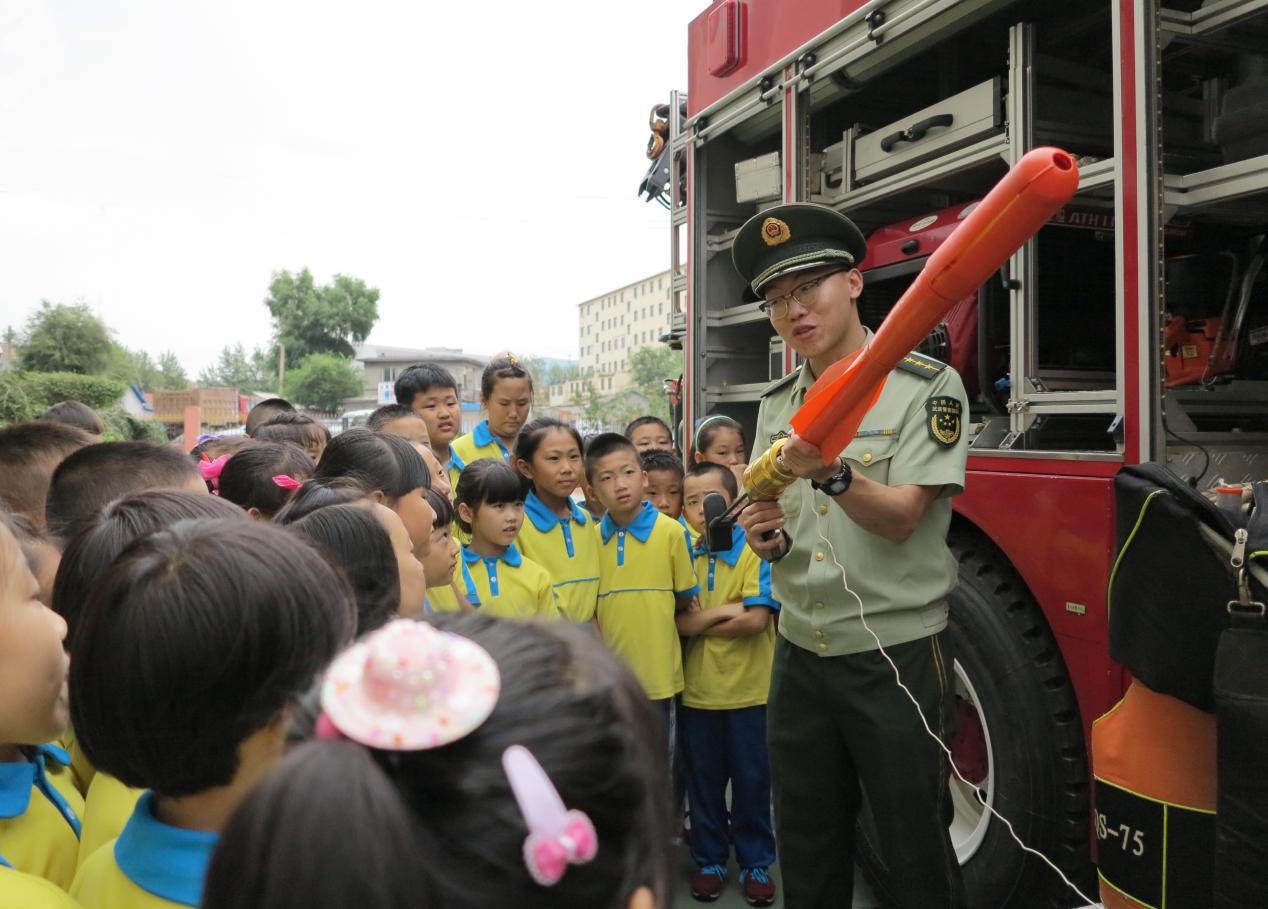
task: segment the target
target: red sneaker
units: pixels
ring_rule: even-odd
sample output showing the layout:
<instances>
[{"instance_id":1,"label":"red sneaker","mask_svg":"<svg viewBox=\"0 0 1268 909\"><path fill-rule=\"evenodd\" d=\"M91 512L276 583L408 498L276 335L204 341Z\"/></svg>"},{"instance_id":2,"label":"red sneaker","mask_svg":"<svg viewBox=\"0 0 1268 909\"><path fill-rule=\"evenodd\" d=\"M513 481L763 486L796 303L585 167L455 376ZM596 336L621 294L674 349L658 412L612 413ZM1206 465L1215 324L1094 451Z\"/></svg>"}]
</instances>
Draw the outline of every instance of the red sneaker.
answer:
<instances>
[{"instance_id":1,"label":"red sneaker","mask_svg":"<svg viewBox=\"0 0 1268 909\"><path fill-rule=\"evenodd\" d=\"M690 874L689 883L691 893L694 899L704 902L711 902L717 900L723 892L726 876L725 866L720 865L710 865L695 870Z\"/></svg>"},{"instance_id":2,"label":"red sneaker","mask_svg":"<svg viewBox=\"0 0 1268 909\"><path fill-rule=\"evenodd\" d=\"M776 888L774 883L763 868L742 869L739 876L739 880L743 897L748 904L754 906L768 906L773 903L776 895Z\"/></svg>"}]
</instances>

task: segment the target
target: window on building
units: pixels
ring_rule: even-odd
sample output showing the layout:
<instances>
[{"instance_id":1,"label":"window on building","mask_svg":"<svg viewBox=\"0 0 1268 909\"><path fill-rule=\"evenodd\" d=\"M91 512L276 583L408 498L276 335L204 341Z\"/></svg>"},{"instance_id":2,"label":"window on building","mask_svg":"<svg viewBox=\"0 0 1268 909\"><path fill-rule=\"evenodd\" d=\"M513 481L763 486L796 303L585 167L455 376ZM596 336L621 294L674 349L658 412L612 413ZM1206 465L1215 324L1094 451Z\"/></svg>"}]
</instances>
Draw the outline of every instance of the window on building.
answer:
<instances>
[{"instance_id":1,"label":"window on building","mask_svg":"<svg viewBox=\"0 0 1268 909\"><path fill-rule=\"evenodd\" d=\"M394 382L397 375L397 369L386 367L383 370L383 375L382 382Z\"/></svg>"}]
</instances>

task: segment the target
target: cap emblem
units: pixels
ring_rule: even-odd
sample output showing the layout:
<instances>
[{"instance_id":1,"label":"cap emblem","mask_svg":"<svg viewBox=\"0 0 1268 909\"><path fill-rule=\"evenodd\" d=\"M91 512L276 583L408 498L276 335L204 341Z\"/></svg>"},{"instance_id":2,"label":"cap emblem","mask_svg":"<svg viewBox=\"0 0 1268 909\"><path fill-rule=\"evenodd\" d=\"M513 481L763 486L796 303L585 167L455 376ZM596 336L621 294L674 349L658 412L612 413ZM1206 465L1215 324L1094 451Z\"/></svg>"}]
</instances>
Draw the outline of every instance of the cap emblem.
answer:
<instances>
[{"instance_id":1,"label":"cap emblem","mask_svg":"<svg viewBox=\"0 0 1268 909\"><path fill-rule=\"evenodd\" d=\"M764 220L761 230L762 238L767 246L778 246L791 239L791 232L789 226L782 220L773 217L769 217Z\"/></svg>"}]
</instances>

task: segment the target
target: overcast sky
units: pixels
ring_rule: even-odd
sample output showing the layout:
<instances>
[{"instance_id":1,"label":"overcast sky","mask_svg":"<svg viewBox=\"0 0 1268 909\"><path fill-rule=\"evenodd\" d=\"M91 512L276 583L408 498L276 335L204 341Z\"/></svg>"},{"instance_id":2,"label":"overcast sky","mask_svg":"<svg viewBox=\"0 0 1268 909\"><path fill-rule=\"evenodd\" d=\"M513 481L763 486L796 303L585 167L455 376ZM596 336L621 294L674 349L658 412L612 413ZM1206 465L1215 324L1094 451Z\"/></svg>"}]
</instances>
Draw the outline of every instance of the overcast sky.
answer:
<instances>
[{"instance_id":1,"label":"overcast sky","mask_svg":"<svg viewBox=\"0 0 1268 909\"><path fill-rule=\"evenodd\" d=\"M342 272L381 289L380 318L370 339L400 346L452 346L485 353L503 349L553 356L577 355L577 303L668 267L668 215L634 195L644 172L647 109L686 82L686 26L708 0L645 0L637 4L487 0L450 3L133 0L0 0L0 325L22 326L41 300L90 303L126 346L155 353L172 348L193 375L229 343L265 344L270 332L263 301L273 270L310 268L321 283Z\"/></svg>"}]
</instances>

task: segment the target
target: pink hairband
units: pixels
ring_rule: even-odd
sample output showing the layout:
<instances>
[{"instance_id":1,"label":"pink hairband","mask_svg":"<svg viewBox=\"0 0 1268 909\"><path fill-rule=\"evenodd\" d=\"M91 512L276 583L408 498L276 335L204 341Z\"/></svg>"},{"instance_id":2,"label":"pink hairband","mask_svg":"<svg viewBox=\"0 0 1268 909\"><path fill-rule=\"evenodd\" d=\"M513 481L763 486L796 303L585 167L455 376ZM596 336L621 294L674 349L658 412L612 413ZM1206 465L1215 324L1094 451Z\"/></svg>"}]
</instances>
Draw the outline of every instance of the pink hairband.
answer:
<instances>
[{"instance_id":1,"label":"pink hairband","mask_svg":"<svg viewBox=\"0 0 1268 909\"><path fill-rule=\"evenodd\" d=\"M438 630L427 623L398 619L365 637L334 660L324 680L316 732L320 740L346 739L387 751L427 750L457 741L481 726L495 708L500 692L500 672L490 654L469 638ZM529 832L523 844L523 860L530 875L540 886L553 886L561 880L569 865L585 864L596 858L599 836L587 814L578 810L568 810L543 768L527 748L514 744L502 753L503 768Z\"/></svg>"},{"instance_id":2,"label":"pink hairband","mask_svg":"<svg viewBox=\"0 0 1268 909\"><path fill-rule=\"evenodd\" d=\"M224 466L231 456L227 454L211 459L204 454L203 459L197 465L202 479L209 484L213 494L219 495L219 480Z\"/></svg>"},{"instance_id":3,"label":"pink hairband","mask_svg":"<svg viewBox=\"0 0 1268 909\"><path fill-rule=\"evenodd\" d=\"M276 475L271 478L272 482L277 486L283 489L292 490L299 490L302 486L302 482L295 479L289 475Z\"/></svg>"}]
</instances>

